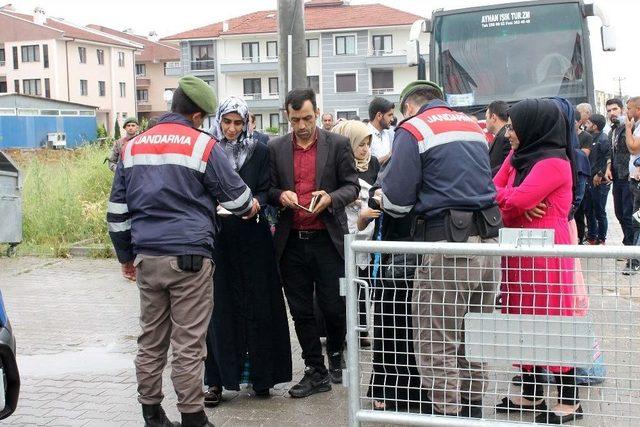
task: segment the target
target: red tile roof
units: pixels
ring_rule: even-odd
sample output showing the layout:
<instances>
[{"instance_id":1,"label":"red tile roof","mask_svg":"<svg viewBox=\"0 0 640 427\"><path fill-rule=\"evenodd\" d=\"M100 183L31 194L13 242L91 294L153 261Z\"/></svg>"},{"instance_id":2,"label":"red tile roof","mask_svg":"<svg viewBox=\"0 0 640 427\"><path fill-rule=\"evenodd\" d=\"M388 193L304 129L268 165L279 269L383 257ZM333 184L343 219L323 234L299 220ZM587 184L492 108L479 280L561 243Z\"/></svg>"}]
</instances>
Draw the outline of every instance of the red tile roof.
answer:
<instances>
[{"instance_id":1,"label":"red tile roof","mask_svg":"<svg viewBox=\"0 0 640 427\"><path fill-rule=\"evenodd\" d=\"M329 0L313 0L305 5L305 31L312 31L353 28L363 28L408 25L423 17L379 4L351 5L344 5L341 1ZM221 22L172 35L163 39L167 40L214 38L224 35L232 35L270 33L277 33L277 11L271 10L269 11L259 11L228 20L228 31L223 32L223 23Z\"/></svg>"},{"instance_id":2,"label":"red tile roof","mask_svg":"<svg viewBox=\"0 0 640 427\"><path fill-rule=\"evenodd\" d=\"M178 61L180 58L180 50L176 47L161 43L152 41L145 37L129 33L116 30L108 27L91 24L86 27L93 29L118 37L126 39L138 44L144 45L140 55L136 55L135 62L168 61Z\"/></svg>"},{"instance_id":3,"label":"red tile roof","mask_svg":"<svg viewBox=\"0 0 640 427\"><path fill-rule=\"evenodd\" d=\"M132 43L114 38L107 34L101 33L98 31L86 29L76 25L64 22L62 20L48 17L45 22L44 27L62 31L64 37L84 40L94 42L131 48L139 47ZM6 9L2 9L3 13L32 22L34 22L34 18L32 15L20 13Z\"/></svg>"}]
</instances>

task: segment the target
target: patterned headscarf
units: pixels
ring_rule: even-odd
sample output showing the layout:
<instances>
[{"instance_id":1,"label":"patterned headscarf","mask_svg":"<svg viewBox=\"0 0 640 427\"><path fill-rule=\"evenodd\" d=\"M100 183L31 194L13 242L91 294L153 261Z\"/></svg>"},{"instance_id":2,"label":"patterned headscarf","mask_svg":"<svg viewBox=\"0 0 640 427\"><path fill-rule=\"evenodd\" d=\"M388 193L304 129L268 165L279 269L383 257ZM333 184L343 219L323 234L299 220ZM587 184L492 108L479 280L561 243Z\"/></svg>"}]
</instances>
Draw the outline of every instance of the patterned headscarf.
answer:
<instances>
[{"instance_id":1,"label":"patterned headscarf","mask_svg":"<svg viewBox=\"0 0 640 427\"><path fill-rule=\"evenodd\" d=\"M240 170L244 163L252 154L256 144L252 133L249 129L249 111L248 106L244 100L235 96L231 96L220 103L215 115L214 121L209 132L220 142L233 166L236 171ZM221 126L222 118L225 115L233 112L237 113L242 117L244 124L241 132L235 140L229 140L225 137Z\"/></svg>"}]
</instances>

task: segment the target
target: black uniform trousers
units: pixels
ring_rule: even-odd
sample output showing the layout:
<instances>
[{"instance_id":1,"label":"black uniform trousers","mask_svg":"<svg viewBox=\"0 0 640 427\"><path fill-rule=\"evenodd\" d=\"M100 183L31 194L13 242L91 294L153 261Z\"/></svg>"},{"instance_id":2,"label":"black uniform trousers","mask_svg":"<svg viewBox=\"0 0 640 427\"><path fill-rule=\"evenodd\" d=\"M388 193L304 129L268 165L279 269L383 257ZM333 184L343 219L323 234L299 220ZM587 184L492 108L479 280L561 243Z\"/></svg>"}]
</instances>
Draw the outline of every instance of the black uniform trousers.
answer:
<instances>
[{"instance_id":1,"label":"black uniform trousers","mask_svg":"<svg viewBox=\"0 0 640 427\"><path fill-rule=\"evenodd\" d=\"M314 314L313 296L315 291L318 304L325 318L327 338L326 346L328 354L342 351L346 332L346 312L344 298L339 295L339 280L344 274L344 261L336 249L327 232L323 230L310 233L302 238L297 231L292 231L280 261L280 270L284 285L284 289L306 366L316 368L322 373L326 372L317 324Z\"/></svg>"}]
</instances>

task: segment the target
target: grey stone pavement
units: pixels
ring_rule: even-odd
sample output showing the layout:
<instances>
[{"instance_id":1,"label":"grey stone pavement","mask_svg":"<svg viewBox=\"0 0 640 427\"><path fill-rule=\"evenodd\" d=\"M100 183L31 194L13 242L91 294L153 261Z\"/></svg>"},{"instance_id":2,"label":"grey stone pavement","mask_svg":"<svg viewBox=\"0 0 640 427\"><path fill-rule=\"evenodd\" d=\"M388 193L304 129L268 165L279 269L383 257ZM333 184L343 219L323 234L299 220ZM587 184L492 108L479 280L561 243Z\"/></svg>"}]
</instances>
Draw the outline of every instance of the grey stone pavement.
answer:
<instances>
[{"instance_id":1,"label":"grey stone pavement","mask_svg":"<svg viewBox=\"0 0 640 427\"><path fill-rule=\"evenodd\" d=\"M121 278L116 260L22 258L0 258L0 285L18 343L18 358L22 381L19 408L3 424L21 426L32 425L63 426L69 425L124 426L142 425L133 366L138 328L138 298L136 285ZM264 400L253 398L249 390L225 393L225 402L217 408L206 411L216 426L340 426L346 424L347 398L343 386L334 386L333 391L298 400L289 398L286 392L291 384L284 384L275 388L272 399ZM640 412L637 403L640 398L640 389L635 381L627 380L630 369L635 379L640 376L638 344L638 309L625 292L620 292L601 304L601 313L606 307L624 309L630 322L626 329L610 326L611 338L603 344L610 350L618 348L619 353L607 355L614 375L619 368L618 377L601 389L587 394L589 412L615 415L628 412L631 407L636 417ZM164 385L165 397L164 407L172 419L178 419L175 396L166 369ZM303 368L298 344L291 326L295 381L301 377ZM610 243L621 241L621 233L614 215L610 212ZM630 286L618 286L616 290L625 289L636 297L640 276L625 279ZM608 418L604 417L579 425L604 425ZM499 385L492 385L492 400L504 392ZM511 374L505 372L496 383L507 384ZM625 423L609 422L610 425L640 425L640 417L634 422ZM609 326L621 321L611 316L605 316ZM362 393L369 378L362 378ZM594 272L600 267L592 265Z\"/></svg>"}]
</instances>

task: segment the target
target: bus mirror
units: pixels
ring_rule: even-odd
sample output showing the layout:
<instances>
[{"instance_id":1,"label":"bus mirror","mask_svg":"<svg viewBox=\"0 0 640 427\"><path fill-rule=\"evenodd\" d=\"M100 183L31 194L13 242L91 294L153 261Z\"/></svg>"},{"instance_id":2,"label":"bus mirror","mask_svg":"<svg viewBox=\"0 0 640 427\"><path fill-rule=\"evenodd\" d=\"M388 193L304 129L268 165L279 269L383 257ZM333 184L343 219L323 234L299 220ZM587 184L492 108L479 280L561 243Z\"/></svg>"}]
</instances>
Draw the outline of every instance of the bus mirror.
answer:
<instances>
[{"instance_id":1,"label":"bus mirror","mask_svg":"<svg viewBox=\"0 0 640 427\"><path fill-rule=\"evenodd\" d=\"M616 51L616 37L614 28L610 26L604 26L604 24L601 28L601 32L602 48L605 51Z\"/></svg>"},{"instance_id":2,"label":"bus mirror","mask_svg":"<svg viewBox=\"0 0 640 427\"><path fill-rule=\"evenodd\" d=\"M406 58L407 66L412 67L418 65L419 61L419 43L417 39L407 41L407 53Z\"/></svg>"}]
</instances>

